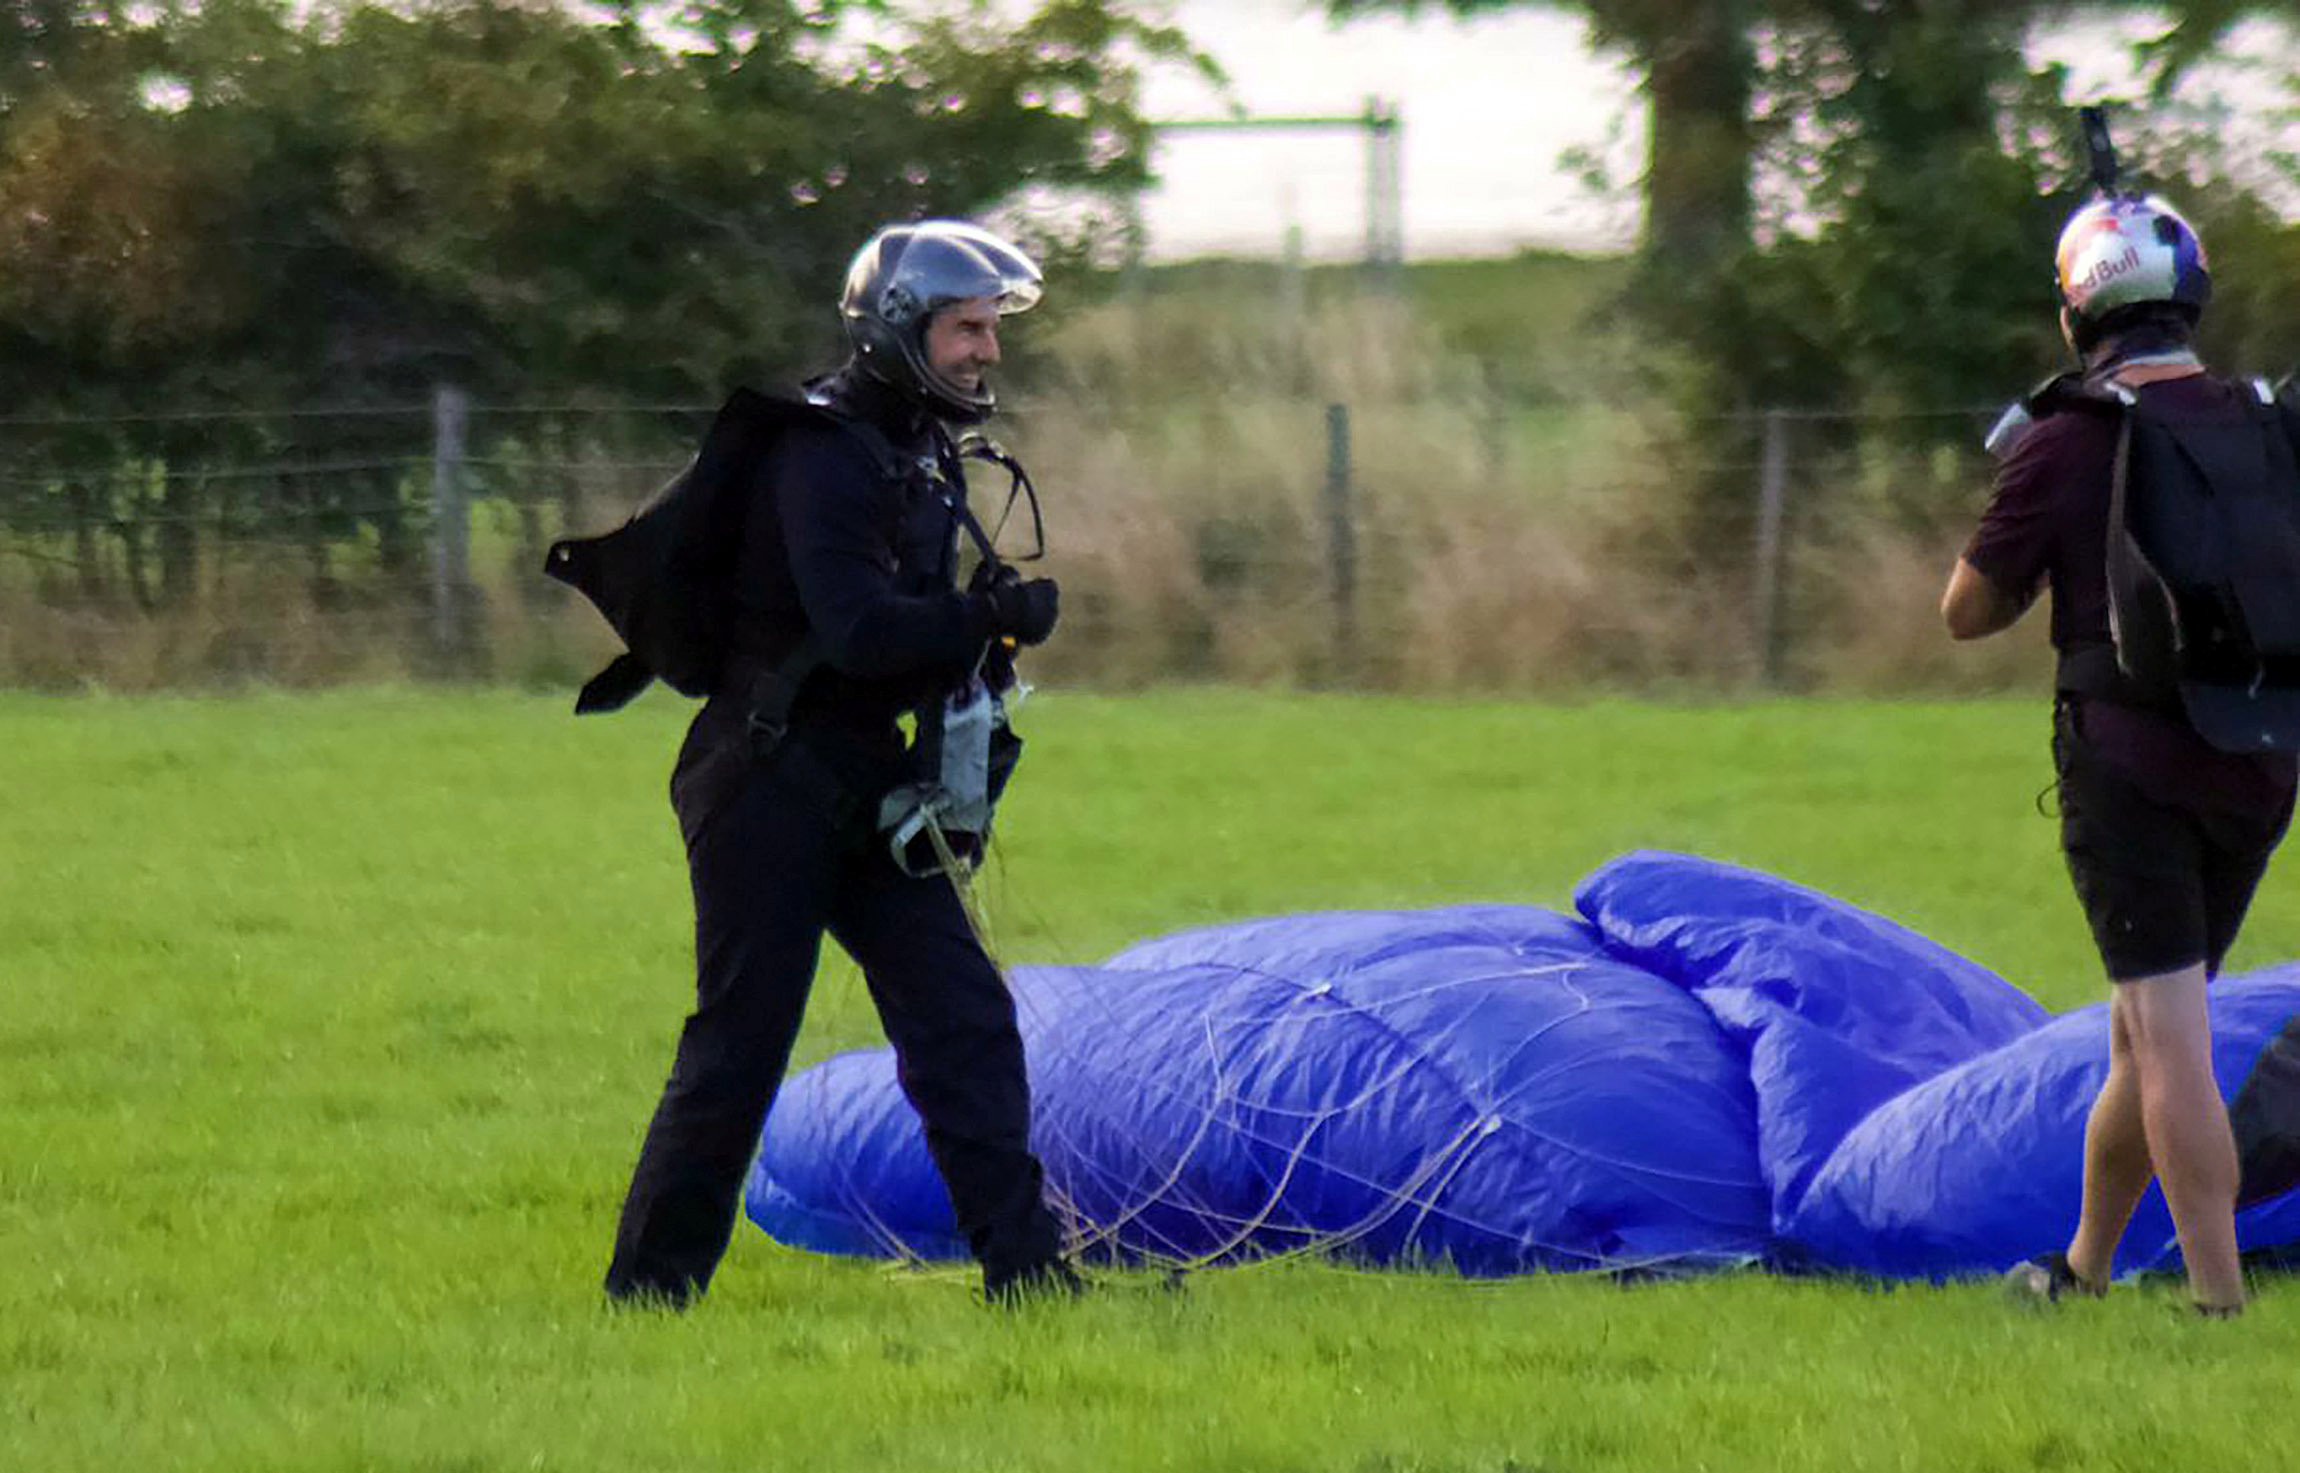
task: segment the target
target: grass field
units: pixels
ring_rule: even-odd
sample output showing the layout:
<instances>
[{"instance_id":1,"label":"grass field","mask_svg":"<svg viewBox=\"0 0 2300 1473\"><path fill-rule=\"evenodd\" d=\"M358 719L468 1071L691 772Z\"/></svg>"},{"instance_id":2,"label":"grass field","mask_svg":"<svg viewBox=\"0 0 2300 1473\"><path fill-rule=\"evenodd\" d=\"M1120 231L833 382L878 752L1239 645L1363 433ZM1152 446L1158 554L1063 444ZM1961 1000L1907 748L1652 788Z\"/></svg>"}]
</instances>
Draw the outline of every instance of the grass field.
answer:
<instances>
[{"instance_id":1,"label":"grass field","mask_svg":"<svg viewBox=\"0 0 2300 1473\"><path fill-rule=\"evenodd\" d=\"M993 1317L957 1271L909 1273L783 1251L745 1224L711 1300L688 1318L611 1317L595 1297L612 1216L687 995L686 886L662 785L685 707L657 695L620 718L575 723L560 697L391 690L229 699L0 698L0 1467L10 1470L983 1469L1401 1470L1796 1469L2282 1469L2290 1466L2290 1378L2300 1359L2300 1285L2266 1282L2255 1314L2228 1326L2186 1322L2152 1286L2051 1316L2014 1314L1984 1285L1886 1290L1749 1275L1629 1288L1569 1276L1486 1284L1298 1265L1199 1274L1179 1295L1130 1278L1096 1301ZM1678 847L1764 867L1888 913L1999 970L2056 1007L2094 998L2096 970L2035 794L2047 783L2043 703L1530 706L1174 691L1129 698L1043 694L1022 715L1032 746L984 897L1010 961L1087 961L1139 936L1227 917L1302 909L1495 899L1564 905L1578 876L1626 847ZM877 1039L858 981L841 962L820 979L801 1061ZM2235 966L2300 956L2300 895L2272 871Z\"/></svg>"}]
</instances>

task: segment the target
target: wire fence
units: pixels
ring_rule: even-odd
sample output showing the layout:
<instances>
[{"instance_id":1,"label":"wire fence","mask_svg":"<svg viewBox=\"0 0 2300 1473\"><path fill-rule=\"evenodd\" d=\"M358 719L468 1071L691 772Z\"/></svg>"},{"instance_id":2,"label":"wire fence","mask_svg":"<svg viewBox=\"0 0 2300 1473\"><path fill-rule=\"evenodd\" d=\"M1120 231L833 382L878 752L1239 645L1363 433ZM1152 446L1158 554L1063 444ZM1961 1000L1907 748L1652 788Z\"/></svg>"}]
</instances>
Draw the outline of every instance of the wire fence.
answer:
<instances>
[{"instance_id":1,"label":"wire fence","mask_svg":"<svg viewBox=\"0 0 2300 1473\"><path fill-rule=\"evenodd\" d=\"M1949 653L1930 605L1986 485L1977 407L1887 420L1809 407L1686 423L1600 407L1429 400L1347 404L1233 393L1133 407L1047 396L1014 403L998 427L1046 495L1052 571L1064 581L1064 630L1037 658L1036 678L1110 686L1193 679L1424 690L1813 687L1944 688L2005 684L2030 658ZM423 404L0 419L0 683L41 688L311 684L412 676L569 684L613 651L612 637L578 598L540 574L546 548L561 535L609 528L685 463L714 407L702 404L476 405L445 389Z\"/></svg>"}]
</instances>

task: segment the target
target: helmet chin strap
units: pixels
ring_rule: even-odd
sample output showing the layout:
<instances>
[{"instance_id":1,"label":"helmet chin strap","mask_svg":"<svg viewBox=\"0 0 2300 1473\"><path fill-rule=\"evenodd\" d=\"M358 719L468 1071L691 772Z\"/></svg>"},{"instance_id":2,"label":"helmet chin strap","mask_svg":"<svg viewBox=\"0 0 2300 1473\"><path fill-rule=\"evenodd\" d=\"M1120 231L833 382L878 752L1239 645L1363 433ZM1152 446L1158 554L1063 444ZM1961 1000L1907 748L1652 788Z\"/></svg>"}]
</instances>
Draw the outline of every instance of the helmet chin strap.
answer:
<instances>
[{"instance_id":1,"label":"helmet chin strap","mask_svg":"<svg viewBox=\"0 0 2300 1473\"><path fill-rule=\"evenodd\" d=\"M987 375L978 375L975 384L970 388L948 375L940 372L929 365L923 370L954 396L964 398L988 399L994 403L995 396L990 392Z\"/></svg>"}]
</instances>

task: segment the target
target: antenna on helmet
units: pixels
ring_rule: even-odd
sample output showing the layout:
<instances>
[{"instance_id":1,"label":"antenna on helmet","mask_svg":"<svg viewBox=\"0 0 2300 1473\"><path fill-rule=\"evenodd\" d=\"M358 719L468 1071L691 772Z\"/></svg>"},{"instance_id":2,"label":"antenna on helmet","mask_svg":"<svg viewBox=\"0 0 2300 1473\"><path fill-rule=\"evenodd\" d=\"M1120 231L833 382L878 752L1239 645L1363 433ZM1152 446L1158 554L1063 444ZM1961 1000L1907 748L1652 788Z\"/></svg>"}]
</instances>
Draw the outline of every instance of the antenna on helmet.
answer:
<instances>
[{"instance_id":1,"label":"antenna on helmet","mask_svg":"<svg viewBox=\"0 0 2300 1473\"><path fill-rule=\"evenodd\" d=\"M2104 110L2098 106L2086 106L2079 109L2080 126L2089 176L2102 196L2111 197L2117 195L2121 174L2121 169Z\"/></svg>"}]
</instances>

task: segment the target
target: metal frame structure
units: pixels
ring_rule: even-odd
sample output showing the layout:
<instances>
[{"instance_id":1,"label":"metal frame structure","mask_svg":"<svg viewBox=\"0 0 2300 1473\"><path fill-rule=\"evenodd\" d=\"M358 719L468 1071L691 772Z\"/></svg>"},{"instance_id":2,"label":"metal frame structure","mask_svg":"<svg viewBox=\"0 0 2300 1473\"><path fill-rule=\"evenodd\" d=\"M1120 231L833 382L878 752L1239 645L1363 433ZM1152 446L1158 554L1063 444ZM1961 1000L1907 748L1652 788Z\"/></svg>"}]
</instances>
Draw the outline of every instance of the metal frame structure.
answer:
<instances>
[{"instance_id":1,"label":"metal frame structure","mask_svg":"<svg viewBox=\"0 0 2300 1473\"><path fill-rule=\"evenodd\" d=\"M1272 131L1324 131L1347 129L1361 132L1364 138L1366 207L1364 265L1386 275L1403 265L1404 249L1402 153L1403 116L1397 104L1379 97L1368 97L1362 112L1352 115L1283 115L1158 121L1152 125L1159 132Z\"/></svg>"}]
</instances>

